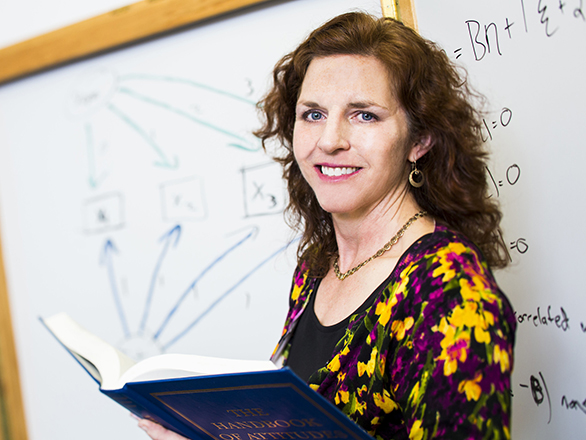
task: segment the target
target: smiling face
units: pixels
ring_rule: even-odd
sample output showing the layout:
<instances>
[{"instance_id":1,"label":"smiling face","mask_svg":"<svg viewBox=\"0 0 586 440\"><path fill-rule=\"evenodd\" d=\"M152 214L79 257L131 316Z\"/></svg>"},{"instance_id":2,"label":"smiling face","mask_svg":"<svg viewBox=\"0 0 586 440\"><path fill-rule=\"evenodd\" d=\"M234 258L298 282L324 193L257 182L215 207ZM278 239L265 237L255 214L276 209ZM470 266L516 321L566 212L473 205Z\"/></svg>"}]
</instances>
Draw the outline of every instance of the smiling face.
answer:
<instances>
[{"instance_id":1,"label":"smiling face","mask_svg":"<svg viewBox=\"0 0 586 440\"><path fill-rule=\"evenodd\" d=\"M312 60L305 76L297 104L293 140L294 155L303 175L315 193L322 208L326 211L339 216L362 216L379 207L389 206L405 188L409 155L413 150L407 146L409 134L406 114L392 94L390 77L383 64L377 58L351 55L336 55Z\"/></svg>"}]
</instances>

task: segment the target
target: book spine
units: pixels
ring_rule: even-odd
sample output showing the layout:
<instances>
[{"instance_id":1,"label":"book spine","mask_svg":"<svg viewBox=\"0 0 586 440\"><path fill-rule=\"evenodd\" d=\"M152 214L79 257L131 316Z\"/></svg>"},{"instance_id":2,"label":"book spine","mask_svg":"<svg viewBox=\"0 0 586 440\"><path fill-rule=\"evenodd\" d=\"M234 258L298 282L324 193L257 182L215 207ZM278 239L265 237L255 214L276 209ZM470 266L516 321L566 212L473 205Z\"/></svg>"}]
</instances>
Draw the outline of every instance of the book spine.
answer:
<instances>
[{"instance_id":1,"label":"book spine","mask_svg":"<svg viewBox=\"0 0 586 440\"><path fill-rule=\"evenodd\" d=\"M154 404L150 400L126 386L124 388L116 390L99 390L104 394L140 418L145 418L156 422L168 429L193 440L210 440L207 436L203 436L195 432L178 419L170 412Z\"/></svg>"}]
</instances>

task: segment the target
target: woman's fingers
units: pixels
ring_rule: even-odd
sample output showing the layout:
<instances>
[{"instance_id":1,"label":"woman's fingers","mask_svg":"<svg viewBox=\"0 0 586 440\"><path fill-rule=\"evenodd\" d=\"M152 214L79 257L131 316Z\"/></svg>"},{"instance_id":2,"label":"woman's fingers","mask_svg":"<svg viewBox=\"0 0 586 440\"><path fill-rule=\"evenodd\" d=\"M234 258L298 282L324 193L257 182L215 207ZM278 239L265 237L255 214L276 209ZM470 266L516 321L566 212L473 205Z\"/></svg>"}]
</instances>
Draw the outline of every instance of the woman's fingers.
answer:
<instances>
[{"instance_id":1,"label":"woman's fingers","mask_svg":"<svg viewBox=\"0 0 586 440\"><path fill-rule=\"evenodd\" d=\"M138 425L142 429L154 440L189 440L184 437L178 434L168 430L158 424L145 419L140 419Z\"/></svg>"}]
</instances>

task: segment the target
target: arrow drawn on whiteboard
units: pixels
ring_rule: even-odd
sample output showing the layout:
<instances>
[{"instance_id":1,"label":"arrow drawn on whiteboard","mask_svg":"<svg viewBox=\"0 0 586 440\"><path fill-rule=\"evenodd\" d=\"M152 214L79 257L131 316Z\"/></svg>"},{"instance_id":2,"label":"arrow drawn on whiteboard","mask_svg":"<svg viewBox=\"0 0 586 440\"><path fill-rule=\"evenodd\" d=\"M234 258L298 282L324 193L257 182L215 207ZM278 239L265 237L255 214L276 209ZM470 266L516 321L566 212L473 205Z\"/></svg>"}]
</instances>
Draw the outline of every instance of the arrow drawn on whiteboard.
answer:
<instances>
[{"instance_id":1,"label":"arrow drawn on whiteboard","mask_svg":"<svg viewBox=\"0 0 586 440\"><path fill-rule=\"evenodd\" d=\"M91 188L96 188L104 179L107 175L107 173L103 173L98 177L96 162L96 154L94 146L94 142L92 126L90 124L86 124L85 127L86 137L86 141L88 156L89 180L89 184Z\"/></svg>"},{"instance_id":2,"label":"arrow drawn on whiteboard","mask_svg":"<svg viewBox=\"0 0 586 440\"><path fill-rule=\"evenodd\" d=\"M198 275L187 288L172 308L155 334L153 339L157 340L171 319L177 311L182 302L186 299L189 294L195 287L200 280L214 267L231 253L251 238L257 234L258 229L255 227L243 238L226 250L206 267Z\"/></svg>"},{"instance_id":3,"label":"arrow drawn on whiteboard","mask_svg":"<svg viewBox=\"0 0 586 440\"><path fill-rule=\"evenodd\" d=\"M164 351L181 339L184 336L194 327L219 304L238 288L244 282L267 263L283 252L294 242L298 240L297 238L271 254L257 265L219 297L201 313L197 316L193 322L189 324L186 328L163 346Z\"/></svg>"},{"instance_id":4,"label":"arrow drawn on whiteboard","mask_svg":"<svg viewBox=\"0 0 586 440\"><path fill-rule=\"evenodd\" d=\"M157 143L146 132L146 131L127 115L124 113L117 107L112 104L108 104L107 108L113 113L121 119L134 130L150 145L160 158L160 161L154 163L156 165L165 168L175 169L178 168L178 159L176 156L173 162L170 162Z\"/></svg>"},{"instance_id":5,"label":"arrow drawn on whiteboard","mask_svg":"<svg viewBox=\"0 0 586 440\"><path fill-rule=\"evenodd\" d=\"M229 145L239 149L252 152L257 151L261 148L259 144L251 145L250 142L243 137L233 132L199 118L195 117L187 112L163 102L139 93L125 87L118 88L119 93L125 94L135 99L163 108L178 115L185 117L191 121L210 129L238 140L239 142L230 143Z\"/></svg>"},{"instance_id":6,"label":"arrow drawn on whiteboard","mask_svg":"<svg viewBox=\"0 0 586 440\"><path fill-rule=\"evenodd\" d=\"M117 287L116 279L114 271L113 255L118 253L118 250L112 241L108 239L105 244L103 250L100 261L100 265L106 265L112 293L122 327L126 338L130 337L130 333L120 297Z\"/></svg>"},{"instance_id":7,"label":"arrow drawn on whiteboard","mask_svg":"<svg viewBox=\"0 0 586 440\"><path fill-rule=\"evenodd\" d=\"M142 74L127 74L129 75L124 75L119 78L120 83L131 80L147 80L163 82L167 82L181 84L204 90L228 97L256 107L256 102L232 93L184 78ZM251 89L251 93L253 92L250 80L247 80L249 84L249 88Z\"/></svg>"},{"instance_id":8,"label":"arrow drawn on whiteboard","mask_svg":"<svg viewBox=\"0 0 586 440\"><path fill-rule=\"evenodd\" d=\"M181 225L176 225L158 240L164 242L163 248L159 256L152 275L141 323L138 331L143 334L150 310L152 299L157 278L164 259L166 256L171 243L176 247L181 235Z\"/></svg>"}]
</instances>

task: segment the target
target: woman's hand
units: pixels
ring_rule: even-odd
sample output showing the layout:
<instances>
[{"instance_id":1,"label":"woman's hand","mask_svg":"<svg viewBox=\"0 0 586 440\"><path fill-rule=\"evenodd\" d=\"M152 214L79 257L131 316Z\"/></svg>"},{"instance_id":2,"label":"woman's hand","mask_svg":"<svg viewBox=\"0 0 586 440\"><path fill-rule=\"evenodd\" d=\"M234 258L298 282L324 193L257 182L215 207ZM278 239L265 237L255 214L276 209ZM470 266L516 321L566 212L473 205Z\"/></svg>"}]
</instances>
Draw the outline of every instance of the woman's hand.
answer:
<instances>
[{"instance_id":1,"label":"woman's hand","mask_svg":"<svg viewBox=\"0 0 586 440\"><path fill-rule=\"evenodd\" d=\"M138 420L138 424L139 428L143 429L151 439L156 440L189 440L184 437L176 433L169 430L154 422L150 421L146 419L141 419L133 415L132 416Z\"/></svg>"}]
</instances>

